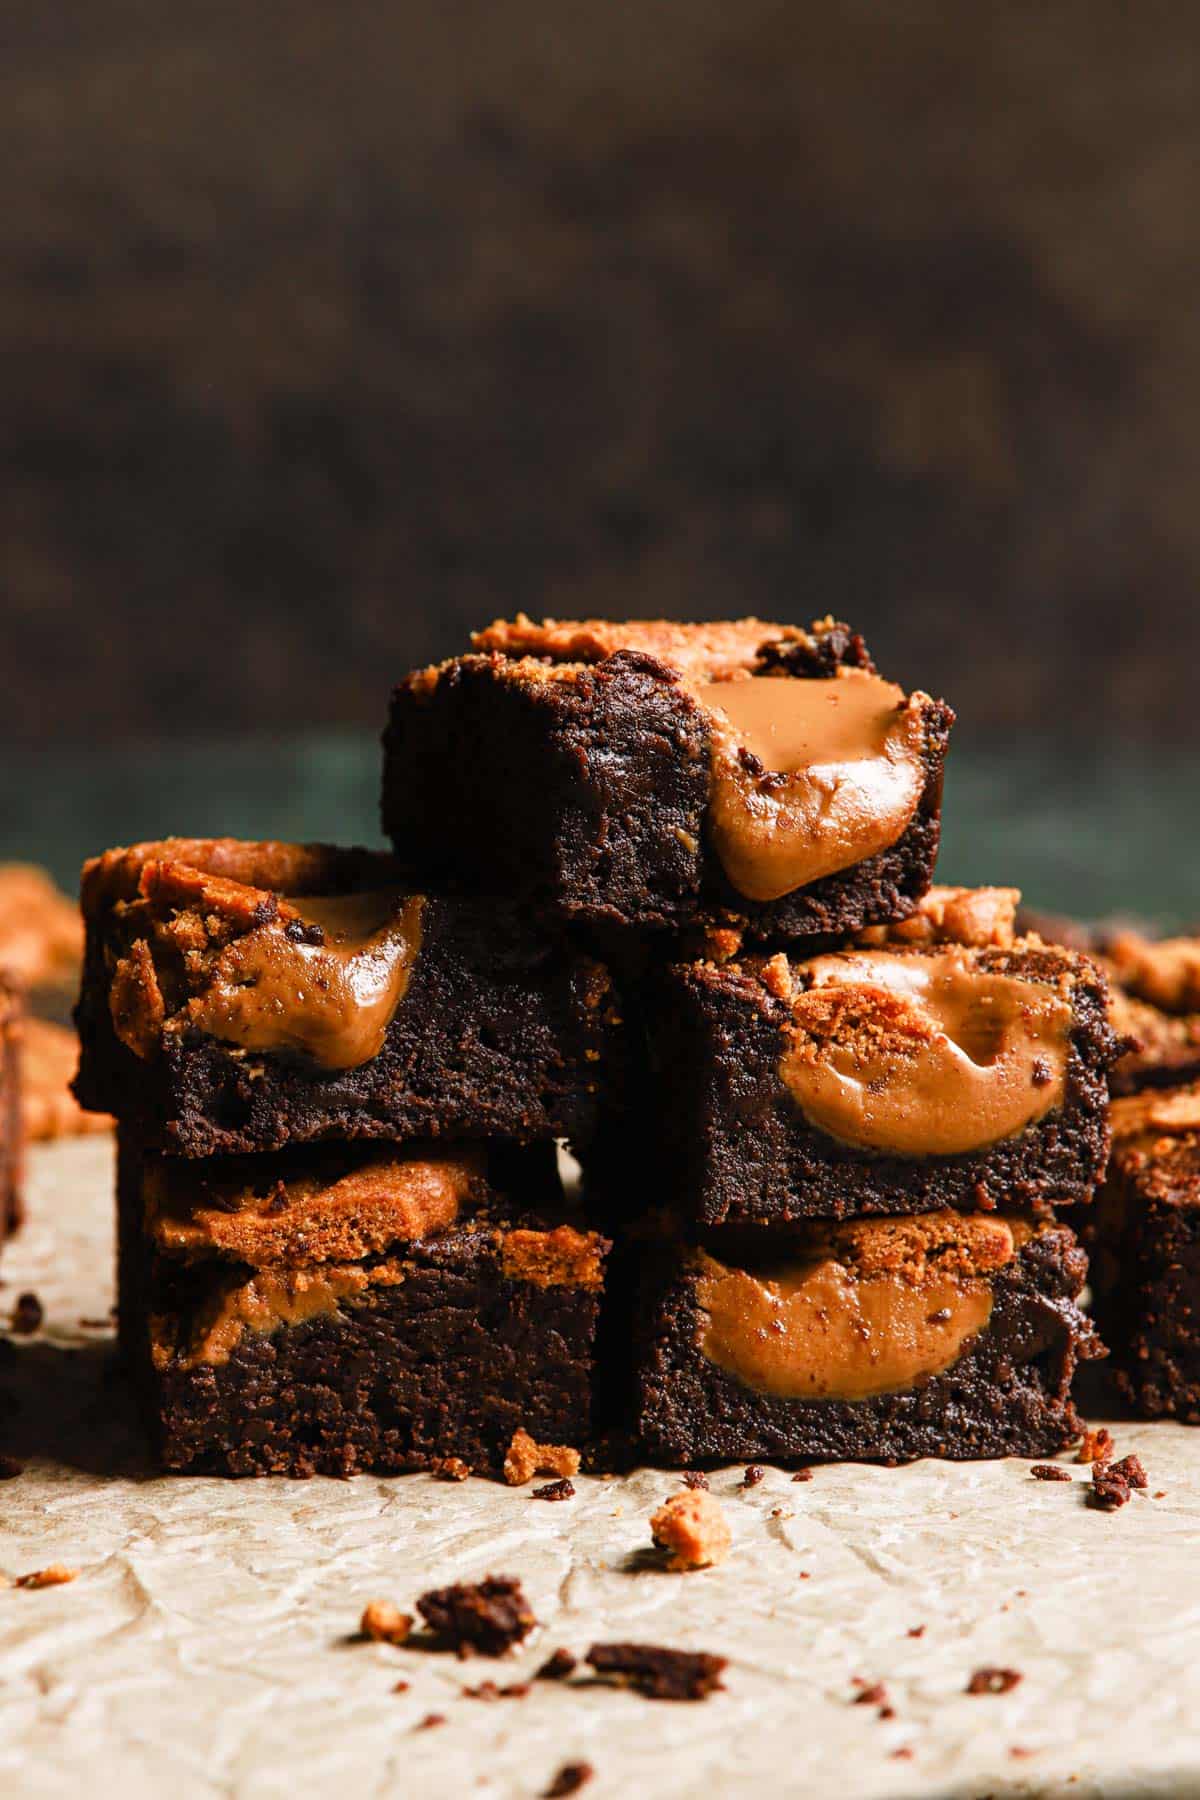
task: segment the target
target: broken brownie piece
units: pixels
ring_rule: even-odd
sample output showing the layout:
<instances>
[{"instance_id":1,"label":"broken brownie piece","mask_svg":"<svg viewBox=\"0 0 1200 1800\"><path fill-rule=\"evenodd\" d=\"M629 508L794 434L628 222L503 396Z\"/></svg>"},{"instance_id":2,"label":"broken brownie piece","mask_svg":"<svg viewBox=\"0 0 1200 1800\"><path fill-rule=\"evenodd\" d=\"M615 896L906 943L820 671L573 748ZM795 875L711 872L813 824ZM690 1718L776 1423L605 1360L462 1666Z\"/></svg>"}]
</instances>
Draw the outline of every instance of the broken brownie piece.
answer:
<instances>
[{"instance_id":1,"label":"broken brownie piece","mask_svg":"<svg viewBox=\"0 0 1200 1800\"><path fill-rule=\"evenodd\" d=\"M847 932L905 915L929 885L938 844L943 765L953 714L945 704L882 680L857 634L827 618L807 630L749 619L713 624L534 621L522 616L475 634L475 653L409 675L394 692L385 745L383 825L402 859L471 890L516 892L557 917L645 930L733 920L759 943Z\"/></svg>"},{"instance_id":2,"label":"broken brownie piece","mask_svg":"<svg viewBox=\"0 0 1200 1800\"><path fill-rule=\"evenodd\" d=\"M462 1658L474 1652L497 1657L525 1639L538 1623L517 1579L504 1576L489 1576L478 1584L456 1584L420 1595L416 1606L431 1631L448 1642Z\"/></svg>"},{"instance_id":3,"label":"broken brownie piece","mask_svg":"<svg viewBox=\"0 0 1200 1800\"><path fill-rule=\"evenodd\" d=\"M676 963L665 970L646 1005L654 1080L643 1106L643 1135L661 1157L655 1173L659 1196L702 1226L919 1211L935 1207L1046 1206L1089 1197L1108 1157L1107 1073L1119 1047L1107 1020L1105 982L1087 958L1030 940L996 941L993 915L989 943L947 941L947 921L971 940L978 916L964 907L943 916L936 934L881 941L801 959L781 954Z\"/></svg>"},{"instance_id":4,"label":"broken brownie piece","mask_svg":"<svg viewBox=\"0 0 1200 1800\"><path fill-rule=\"evenodd\" d=\"M527 1210L545 1204L548 1174L540 1146L488 1159L483 1148L344 1146L198 1165L148 1152L125 1126L119 1136L119 1258L120 1336L166 1469L235 1475L382 1472L444 1468L447 1457L498 1476L515 1431L526 1424L544 1441L583 1443L590 1433L595 1332L608 1243L569 1213Z\"/></svg>"},{"instance_id":5,"label":"broken brownie piece","mask_svg":"<svg viewBox=\"0 0 1200 1800\"><path fill-rule=\"evenodd\" d=\"M0 973L0 1243L15 1229L21 1218L21 1182L23 1158L23 1139L20 1056L23 1024L23 1009L19 990Z\"/></svg>"},{"instance_id":6,"label":"broken brownie piece","mask_svg":"<svg viewBox=\"0 0 1200 1800\"><path fill-rule=\"evenodd\" d=\"M1076 1362L1102 1353L1091 1326L1076 1303L1086 1275L1086 1259L1068 1227L1024 1214L966 1214L947 1210L908 1217L815 1222L778 1233L711 1234L702 1247L666 1238L646 1244L635 1316L636 1424L644 1453L653 1462L681 1465L758 1457L784 1463L823 1459L897 1461L923 1457L1045 1456L1070 1444L1081 1429L1069 1395Z\"/></svg>"},{"instance_id":7,"label":"broken brownie piece","mask_svg":"<svg viewBox=\"0 0 1200 1800\"><path fill-rule=\"evenodd\" d=\"M648 1698L671 1700L699 1700L724 1686L720 1678L729 1661L726 1657L704 1652L692 1652L651 1645L624 1643L596 1643L587 1652L586 1661L601 1677L631 1688Z\"/></svg>"},{"instance_id":8,"label":"broken brownie piece","mask_svg":"<svg viewBox=\"0 0 1200 1800\"><path fill-rule=\"evenodd\" d=\"M83 1054L75 1091L84 1105L133 1122L147 1142L188 1157L260 1151L326 1138L505 1137L519 1141L589 1135L617 1021L609 977L603 965L530 929L511 909L494 902L429 899L402 887L395 860L380 854L315 846L177 839L110 852L84 866L82 901L88 929L83 988L77 1015Z\"/></svg>"},{"instance_id":9,"label":"broken brownie piece","mask_svg":"<svg viewBox=\"0 0 1200 1800\"><path fill-rule=\"evenodd\" d=\"M1113 1375L1124 1398L1144 1417L1174 1416L1187 1423L1200 1423L1200 1081L1174 1089L1150 1089L1114 1100L1111 1111L1114 1143L1108 1179L1086 1225L1092 1262L1093 1311L1112 1356Z\"/></svg>"}]
</instances>

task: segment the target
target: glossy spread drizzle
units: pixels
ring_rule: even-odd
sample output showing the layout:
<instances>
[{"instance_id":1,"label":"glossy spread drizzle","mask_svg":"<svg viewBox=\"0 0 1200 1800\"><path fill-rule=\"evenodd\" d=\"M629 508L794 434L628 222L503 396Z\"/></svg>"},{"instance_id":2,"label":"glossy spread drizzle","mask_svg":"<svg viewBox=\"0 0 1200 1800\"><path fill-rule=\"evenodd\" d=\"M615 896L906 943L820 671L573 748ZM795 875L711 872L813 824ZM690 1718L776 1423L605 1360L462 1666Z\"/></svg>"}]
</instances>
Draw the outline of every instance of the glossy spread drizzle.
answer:
<instances>
[{"instance_id":1,"label":"glossy spread drizzle","mask_svg":"<svg viewBox=\"0 0 1200 1800\"><path fill-rule=\"evenodd\" d=\"M870 950L819 957L799 967L812 986L794 996L791 1044L781 1062L781 1077L812 1125L841 1142L872 1151L912 1157L965 1153L1016 1135L1062 1104L1072 1016L1070 1003L1056 988L981 968L969 950L953 947L929 956Z\"/></svg>"},{"instance_id":2,"label":"glossy spread drizzle","mask_svg":"<svg viewBox=\"0 0 1200 1800\"><path fill-rule=\"evenodd\" d=\"M862 670L844 670L835 678L754 677L698 684L691 690L710 717L712 782L708 819L714 847L731 884L747 898L766 902L849 866L895 843L912 820L926 780L922 696L905 699L902 689Z\"/></svg>"},{"instance_id":3,"label":"glossy spread drizzle","mask_svg":"<svg viewBox=\"0 0 1200 1800\"><path fill-rule=\"evenodd\" d=\"M788 1399L853 1401L910 1388L957 1362L969 1340L988 1326L993 1304L992 1273L1013 1258L1017 1245L1011 1225L997 1218L979 1222L992 1239L984 1254L972 1259L921 1258L913 1265L865 1273L835 1252L763 1273L724 1264L700 1251L696 1298L702 1314L698 1345L705 1357L750 1389Z\"/></svg>"},{"instance_id":4,"label":"glossy spread drizzle","mask_svg":"<svg viewBox=\"0 0 1200 1800\"><path fill-rule=\"evenodd\" d=\"M288 902L291 919L274 921L233 940L218 956L209 988L189 1001L182 1016L189 1025L211 1036L253 1051L301 1052L328 1069L354 1068L374 1058L382 1048L387 1028L405 992L420 946L421 897L383 892L304 898Z\"/></svg>"}]
</instances>

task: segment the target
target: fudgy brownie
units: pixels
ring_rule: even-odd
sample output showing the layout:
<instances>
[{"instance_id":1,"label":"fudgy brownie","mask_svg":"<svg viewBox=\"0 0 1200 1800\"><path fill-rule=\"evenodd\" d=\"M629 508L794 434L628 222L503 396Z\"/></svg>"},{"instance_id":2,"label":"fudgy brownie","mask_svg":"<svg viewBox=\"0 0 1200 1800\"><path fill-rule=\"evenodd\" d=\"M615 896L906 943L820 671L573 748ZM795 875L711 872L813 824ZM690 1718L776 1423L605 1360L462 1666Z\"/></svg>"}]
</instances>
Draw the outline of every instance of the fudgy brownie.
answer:
<instances>
[{"instance_id":1,"label":"fudgy brownie","mask_svg":"<svg viewBox=\"0 0 1200 1800\"><path fill-rule=\"evenodd\" d=\"M394 692L386 739L382 821L400 856L431 877L477 890L511 891L568 920L644 930L733 921L759 944L847 932L907 914L930 882L938 845L943 765L953 714L945 704L880 679L859 635L828 618L806 630L751 619L715 624L532 621L522 616L474 635L475 653L409 675Z\"/></svg>"},{"instance_id":2,"label":"fudgy brownie","mask_svg":"<svg viewBox=\"0 0 1200 1800\"><path fill-rule=\"evenodd\" d=\"M21 1182L23 1146L20 1058L23 1012L19 990L0 974L0 1242L15 1228L21 1219Z\"/></svg>"},{"instance_id":3,"label":"fudgy brownie","mask_svg":"<svg viewBox=\"0 0 1200 1800\"><path fill-rule=\"evenodd\" d=\"M278 1157L196 1163L146 1153L129 1128L121 1127L118 1176L120 1336L165 1468L235 1475L391 1472L434 1467L449 1458L497 1475L516 1431L523 1429L540 1442L581 1446L590 1435L594 1337L609 1243L564 1210L543 1207L551 1183L541 1147L508 1153L498 1170L483 1147L328 1146Z\"/></svg>"},{"instance_id":4,"label":"fudgy brownie","mask_svg":"<svg viewBox=\"0 0 1200 1800\"><path fill-rule=\"evenodd\" d=\"M804 959L737 954L729 961L702 960L668 966L646 1006L653 1079L641 1134L659 1149L659 1199L703 1226L958 1208L1045 1207L1086 1199L1102 1174L1108 1152L1107 1073L1119 1047L1107 1019L1105 981L1087 957L1012 936L1012 894L1006 890L934 890L914 919L853 947Z\"/></svg>"},{"instance_id":5,"label":"fudgy brownie","mask_svg":"<svg viewBox=\"0 0 1200 1800\"><path fill-rule=\"evenodd\" d=\"M588 1136L620 1022L605 966L531 929L521 916L494 902L423 897L402 887L392 858L365 851L226 840L169 840L108 853L85 865L82 893L88 941L78 1021L83 1053L75 1090L85 1108L118 1114L158 1148L188 1156L252 1152L323 1138L504 1137L519 1140Z\"/></svg>"},{"instance_id":6,"label":"fudgy brownie","mask_svg":"<svg viewBox=\"0 0 1200 1800\"><path fill-rule=\"evenodd\" d=\"M812 1223L787 1233L718 1233L700 1245L662 1237L643 1256L635 1354L636 1428L643 1453L652 1461L682 1465L761 1458L784 1462L829 1459L899 1461L922 1457L1042 1456L1058 1451L1079 1433L1069 1391L1077 1360L1103 1354L1090 1323L1075 1303L1086 1276L1087 1260L1067 1226L1018 1214L979 1215L945 1211L896 1218Z\"/></svg>"},{"instance_id":7,"label":"fudgy brownie","mask_svg":"<svg viewBox=\"0 0 1200 1800\"><path fill-rule=\"evenodd\" d=\"M1125 1398L1146 1417L1175 1416L1189 1423L1200 1423L1200 1086L1199 1082L1172 1089L1151 1089L1113 1100L1112 1113L1114 1141L1108 1180L1085 1226L1092 1264L1093 1312L1112 1352L1114 1377Z\"/></svg>"}]
</instances>

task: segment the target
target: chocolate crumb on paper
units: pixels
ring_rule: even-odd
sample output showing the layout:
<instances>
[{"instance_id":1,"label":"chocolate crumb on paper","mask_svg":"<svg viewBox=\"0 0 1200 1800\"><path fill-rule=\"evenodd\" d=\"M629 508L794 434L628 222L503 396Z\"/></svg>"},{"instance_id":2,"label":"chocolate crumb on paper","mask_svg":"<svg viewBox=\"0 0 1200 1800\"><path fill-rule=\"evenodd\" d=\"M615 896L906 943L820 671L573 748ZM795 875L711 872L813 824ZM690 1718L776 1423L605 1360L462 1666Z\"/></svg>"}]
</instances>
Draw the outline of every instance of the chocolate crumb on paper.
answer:
<instances>
[{"instance_id":1,"label":"chocolate crumb on paper","mask_svg":"<svg viewBox=\"0 0 1200 1800\"><path fill-rule=\"evenodd\" d=\"M812 1481L814 1473L811 1466L805 1466L798 1469L792 1474L791 1479L793 1483L799 1483Z\"/></svg>"},{"instance_id":2,"label":"chocolate crumb on paper","mask_svg":"<svg viewBox=\"0 0 1200 1800\"><path fill-rule=\"evenodd\" d=\"M715 1566L724 1561L731 1547L731 1534L719 1501L710 1491L702 1489L684 1489L666 1500L651 1517L650 1524L654 1545L667 1553L666 1569L679 1572Z\"/></svg>"},{"instance_id":3,"label":"chocolate crumb on paper","mask_svg":"<svg viewBox=\"0 0 1200 1800\"><path fill-rule=\"evenodd\" d=\"M707 1475L701 1471L689 1470L683 1472L681 1478L685 1487L692 1489L708 1490L710 1483Z\"/></svg>"},{"instance_id":4,"label":"chocolate crumb on paper","mask_svg":"<svg viewBox=\"0 0 1200 1800\"><path fill-rule=\"evenodd\" d=\"M43 1305L35 1292L24 1292L18 1296L13 1310L10 1328L13 1333L20 1335L33 1335L43 1324L45 1315Z\"/></svg>"},{"instance_id":5,"label":"chocolate crumb on paper","mask_svg":"<svg viewBox=\"0 0 1200 1800\"><path fill-rule=\"evenodd\" d=\"M60 1564L52 1564L43 1569L31 1572L17 1578L14 1585L18 1588L30 1590L37 1590L66 1584L74 1581L79 1573Z\"/></svg>"},{"instance_id":6,"label":"chocolate crumb on paper","mask_svg":"<svg viewBox=\"0 0 1200 1800\"><path fill-rule=\"evenodd\" d=\"M765 1468L759 1465L751 1465L746 1467L740 1486L744 1488L753 1488L763 1481L766 1472Z\"/></svg>"},{"instance_id":7,"label":"chocolate crumb on paper","mask_svg":"<svg viewBox=\"0 0 1200 1800\"><path fill-rule=\"evenodd\" d=\"M564 1478L534 1489L530 1497L535 1499L553 1502L569 1500L575 1496L576 1490L570 1479Z\"/></svg>"},{"instance_id":8,"label":"chocolate crumb on paper","mask_svg":"<svg viewBox=\"0 0 1200 1800\"><path fill-rule=\"evenodd\" d=\"M969 1680L965 1692L971 1695L998 1695L1008 1693L1017 1686L1023 1678L1021 1672L1010 1668L984 1666L974 1671Z\"/></svg>"},{"instance_id":9,"label":"chocolate crumb on paper","mask_svg":"<svg viewBox=\"0 0 1200 1800\"><path fill-rule=\"evenodd\" d=\"M505 1576L487 1576L480 1584L463 1583L429 1591L418 1598L417 1607L427 1625L437 1636L446 1640L461 1658L474 1652L497 1657L530 1634L537 1622L518 1580Z\"/></svg>"},{"instance_id":10,"label":"chocolate crumb on paper","mask_svg":"<svg viewBox=\"0 0 1200 1800\"><path fill-rule=\"evenodd\" d=\"M488 1701L493 1701L508 1698L524 1698L531 1690L531 1682L516 1682L500 1685L489 1679L477 1685L462 1688L463 1696Z\"/></svg>"},{"instance_id":11,"label":"chocolate crumb on paper","mask_svg":"<svg viewBox=\"0 0 1200 1800\"><path fill-rule=\"evenodd\" d=\"M431 1712L423 1717L413 1729L420 1731L430 1730L446 1724L446 1714Z\"/></svg>"},{"instance_id":12,"label":"chocolate crumb on paper","mask_svg":"<svg viewBox=\"0 0 1200 1800\"><path fill-rule=\"evenodd\" d=\"M371 1601L365 1607L360 1620L360 1635L369 1640L397 1645L404 1643L410 1635L413 1623L412 1615L401 1612L394 1604L383 1601Z\"/></svg>"},{"instance_id":13,"label":"chocolate crumb on paper","mask_svg":"<svg viewBox=\"0 0 1200 1800\"><path fill-rule=\"evenodd\" d=\"M1035 1464L1030 1467L1030 1475L1037 1480L1044 1481L1071 1482L1073 1478L1069 1471L1059 1465L1051 1464Z\"/></svg>"},{"instance_id":14,"label":"chocolate crumb on paper","mask_svg":"<svg viewBox=\"0 0 1200 1800\"><path fill-rule=\"evenodd\" d=\"M1092 1487L1088 1494L1088 1502L1095 1508L1111 1512L1125 1505L1130 1500L1131 1488L1130 1483L1115 1465L1097 1461L1092 1464Z\"/></svg>"},{"instance_id":15,"label":"chocolate crumb on paper","mask_svg":"<svg viewBox=\"0 0 1200 1800\"><path fill-rule=\"evenodd\" d=\"M536 1671L535 1679L560 1681L568 1679L578 1666L578 1660L573 1653L561 1647L554 1651L551 1655Z\"/></svg>"},{"instance_id":16,"label":"chocolate crumb on paper","mask_svg":"<svg viewBox=\"0 0 1200 1800\"><path fill-rule=\"evenodd\" d=\"M1139 1457L1132 1452L1119 1461L1111 1465L1111 1473L1124 1479L1131 1488L1141 1490L1148 1486L1148 1477Z\"/></svg>"},{"instance_id":17,"label":"chocolate crumb on paper","mask_svg":"<svg viewBox=\"0 0 1200 1800\"><path fill-rule=\"evenodd\" d=\"M601 1678L629 1688L650 1699L677 1701L698 1701L723 1687L720 1677L729 1662L726 1657L704 1652L692 1652L651 1645L628 1643L596 1643L587 1651L586 1660Z\"/></svg>"},{"instance_id":18,"label":"chocolate crumb on paper","mask_svg":"<svg viewBox=\"0 0 1200 1800\"><path fill-rule=\"evenodd\" d=\"M579 1791L593 1777L594 1771L593 1765L585 1761L563 1764L544 1791L545 1800L563 1800Z\"/></svg>"}]
</instances>

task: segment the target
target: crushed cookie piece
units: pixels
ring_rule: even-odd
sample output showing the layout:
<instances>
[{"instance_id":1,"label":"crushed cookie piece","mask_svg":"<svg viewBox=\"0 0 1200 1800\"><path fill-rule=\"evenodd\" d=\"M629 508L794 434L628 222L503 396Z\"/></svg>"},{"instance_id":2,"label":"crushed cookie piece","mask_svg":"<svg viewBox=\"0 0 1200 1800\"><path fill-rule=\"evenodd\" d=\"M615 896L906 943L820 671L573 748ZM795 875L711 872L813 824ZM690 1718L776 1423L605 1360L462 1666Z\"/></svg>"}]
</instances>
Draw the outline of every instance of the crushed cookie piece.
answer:
<instances>
[{"instance_id":1,"label":"crushed cookie piece","mask_svg":"<svg viewBox=\"0 0 1200 1800\"><path fill-rule=\"evenodd\" d=\"M412 1615L402 1612L394 1605L385 1601L371 1601L365 1607L360 1620L360 1635L366 1639L398 1645L404 1643L410 1634L413 1623Z\"/></svg>"},{"instance_id":2,"label":"crushed cookie piece","mask_svg":"<svg viewBox=\"0 0 1200 1800\"><path fill-rule=\"evenodd\" d=\"M487 1576L482 1582L455 1584L423 1594L417 1601L418 1610L432 1631L449 1642L461 1658L474 1652L497 1657L525 1638L537 1623L517 1579L504 1576Z\"/></svg>"},{"instance_id":3,"label":"crushed cookie piece","mask_svg":"<svg viewBox=\"0 0 1200 1800\"><path fill-rule=\"evenodd\" d=\"M1068 1470L1059 1465L1051 1464L1035 1464L1030 1467L1030 1475L1034 1478L1041 1481L1049 1481L1068 1482L1073 1479Z\"/></svg>"},{"instance_id":4,"label":"crushed cookie piece","mask_svg":"<svg viewBox=\"0 0 1200 1800\"><path fill-rule=\"evenodd\" d=\"M1101 1510L1115 1511L1127 1503L1131 1492L1130 1484L1118 1470L1118 1465L1097 1461L1092 1464L1092 1487L1087 1497L1090 1504Z\"/></svg>"},{"instance_id":5,"label":"crushed cookie piece","mask_svg":"<svg viewBox=\"0 0 1200 1800\"><path fill-rule=\"evenodd\" d=\"M522 1427L514 1433L505 1457L503 1468L504 1480L510 1485L523 1485L540 1473L566 1479L578 1474L580 1466L580 1451L568 1446L537 1443Z\"/></svg>"},{"instance_id":6,"label":"crushed cookie piece","mask_svg":"<svg viewBox=\"0 0 1200 1800\"><path fill-rule=\"evenodd\" d=\"M43 1305L36 1293L30 1291L19 1294L12 1313L10 1328L17 1335L33 1335L41 1326L45 1317Z\"/></svg>"},{"instance_id":7,"label":"crushed cookie piece","mask_svg":"<svg viewBox=\"0 0 1200 1800\"><path fill-rule=\"evenodd\" d=\"M471 1475L471 1468L465 1461L456 1457L446 1457L435 1460L430 1467L431 1473L438 1479L445 1481L460 1482L465 1480Z\"/></svg>"},{"instance_id":8,"label":"crushed cookie piece","mask_svg":"<svg viewBox=\"0 0 1200 1800\"><path fill-rule=\"evenodd\" d=\"M993 1667L985 1666L978 1669L971 1675L965 1691L970 1695L987 1694L1004 1694L1016 1687L1022 1679L1021 1673L1011 1668Z\"/></svg>"},{"instance_id":9,"label":"crushed cookie piece","mask_svg":"<svg viewBox=\"0 0 1200 1800\"><path fill-rule=\"evenodd\" d=\"M722 1562L728 1554L731 1546L731 1534L718 1499L706 1489L685 1489L667 1499L651 1517L650 1524L653 1541L658 1548L667 1552L666 1569L679 1572L714 1566Z\"/></svg>"},{"instance_id":10,"label":"crushed cookie piece","mask_svg":"<svg viewBox=\"0 0 1200 1800\"><path fill-rule=\"evenodd\" d=\"M1141 1490L1148 1486L1148 1477L1139 1457L1135 1454L1128 1454L1120 1461L1110 1465L1110 1473L1125 1480L1130 1488Z\"/></svg>"},{"instance_id":11,"label":"crushed cookie piece","mask_svg":"<svg viewBox=\"0 0 1200 1800\"><path fill-rule=\"evenodd\" d=\"M707 1475L701 1471L689 1470L683 1472L681 1478L685 1486L690 1489L708 1489L710 1484Z\"/></svg>"},{"instance_id":12,"label":"crushed cookie piece","mask_svg":"<svg viewBox=\"0 0 1200 1800\"><path fill-rule=\"evenodd\" d=\"M766 1469L759 1465L746 1466L740 1486L744 1488L751 1488L757 1486L765 1477Z\"/></svg>"},{"instance_id":13,"label":"crushed cookie piece","mask_svg":"<svg viewBox=\"0 0 1200 1800\"><path fill-rule=\"evenodd\" d=\"M813 1480L814 1472L811 1466L805 1466L798 1469L792 1474L791 1479L793 1483L807 1482Z\"/></svg>"},{"instance_id":14,"label":"crushed cookie piece","mask_svg":"<svg viewBox=\"0 0 1200 1800\"><path fill-rule=\"evenodd\" d=\"M413 1729L423 1731L439 1727L445 1724L446 1716L440 1713L430 1712Z\"/></svg>"},{"instance_id":15,"label":"crushed cookie piece","mask_svg":"<svg viewBox=\"0 0 1200 1800\"><path fill-rule=\"evenodd\" d=\"M24 1465L15 1458L8 1455L0 1455L0 1481L5 1481L17 1478L24 1472Z\"/></svg>"},{"instance_id":16,"label":"crushed cookie piece","mask_svg":"<svg viewBox=\"0 0 1200 1800\"><path fill-rule=\"evenodd\" d=\"M593 1644L587 1653L586 1662L603 1678L610 1678L619 1685L629 1686L648 1699L699 1701L724 1686L719 1678L729 1660L723 1656L633 1643Z\"/></svg>"},{"instance_id":17,"label":"crushed cookie piece","mask_svg":"<svg viewBox=\"0 0 1200 1800\"><path fill-rule=\"evenodd\" d=\"M554 1651L536 1672L535 1678L545 1680L565 1680L572 1674L578 1665L578 1659L567 1649L560 1647Z\"/></svg>"},{"instance_id":18,"label":"crushed cookie piece","mask_svg":"<svg viewBox=\"0 0 1200 1800\"><path fill-rule=\"evenodd\" d=\"M1083 1463L1105 1462L1111 1460L1112 1452L1115 1446L1113 1437L1105 1426L1094 1429L1085 1429L1082 1440L1076 1455L1076 1462Z\"/></svg>"},{"instance_id":19,"label":"crushed cookie piece","mask_svg":"<svg viewBox=\"0 0 1200 1800\"><path fill-rule=\"evenodd\" d=\"M17 1578L14 1585L19 1589L37 1590L69 1583L77 1579L78 1571L70 1569L60 1564L52 1564L43 1569L32 1572Z\"/></svg>"},{"instance_id":20,"label":"crushed cookie piece","mask_svg":"<svg viewBox=\"0 0 1200 1800\"><path fill-rule=\"evenodd\" d=\"M569 1796L577 1792L593 1777L594 1771L593 1765L585 1761L563 1764L544 1791L545 1800L565 1800Z\"/></svg>"},{"instance_id":21,"label":"crushed cookie piece","mask_svg":"<svg viewBox=\"0 0 1200 1800\"><path fill-rule=\"evenodd\" d=\"M575 1496L576 1490L571 1480L564 1478L532 1490L531 1498L553 1502L569 1500Z\"/></svg>"}]
</instances>

